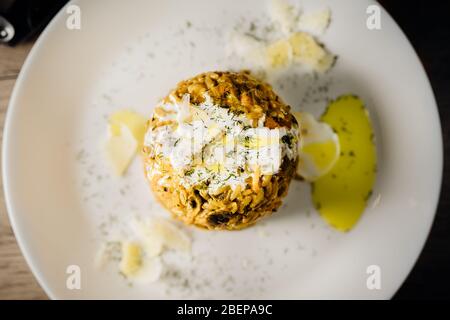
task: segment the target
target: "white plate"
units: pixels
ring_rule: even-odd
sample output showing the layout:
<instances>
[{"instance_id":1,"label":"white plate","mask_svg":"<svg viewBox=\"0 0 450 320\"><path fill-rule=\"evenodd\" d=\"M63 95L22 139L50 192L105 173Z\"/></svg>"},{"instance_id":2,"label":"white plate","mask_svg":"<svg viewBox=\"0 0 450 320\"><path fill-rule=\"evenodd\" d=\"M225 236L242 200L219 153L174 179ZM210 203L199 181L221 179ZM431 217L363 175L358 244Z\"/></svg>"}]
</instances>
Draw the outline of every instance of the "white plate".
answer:
<instances>
[{"instance_id":1,"label":"white plate","mask_svg":"<svg viewBox=\"0 0 450 320\"><path fill-rule=\"evenodd\" d=\"M416 55L403 33L384 10L381 15L382 29L370 31L366 27L366 7L374 1L322 1L332 9L332 26L321 39L339 58L336 69L319 81L331 81L328 98L344 93L356 93L366 102L376 127L376 136L379 155L379 171L372 201L358 225L349 233L343 234L329 228L311 207L308 185L294 181L284 207L276 214L255 227L238 232L208 232L186 227L194 240L192 258L173 255L173 267L182 269L180 276L169 276L151 285L130 287L112 265L101 271L96 268L94 261L103 238L101 231L127 220L133 215L167 215L150 194L137 159L123 179L112 177L101 152L101 143L106 131L105 117L113 111L127 107L149 115L155 102L180 80L207 70L226 69L235 63L225 57L225 33L243 19L265 21L266 7L259 1L132 1L85 1L74 2L81 8L81 30L66 29L67 12L61 11L44 32L30 54L16 83L8 111L3 144L3 173L6 198L10 219L22 251L39 282L51 298L390 298L403 282L413 266L426 240L434 215L440 188L442 165L442 144L436 104L428 80ZM279 92L295 110L309 80L303 83L291 83ZM81 290L67 290L66 285L68 265L78 265L81 269ZM367 288L367 267L375 264L381 269L381 289L372 291ZM303 107L319 115L326 103L321 99L315 106L306 103ZM305 7L310 6L314 1L304 1Z\"/></svg>"}]
</instances>

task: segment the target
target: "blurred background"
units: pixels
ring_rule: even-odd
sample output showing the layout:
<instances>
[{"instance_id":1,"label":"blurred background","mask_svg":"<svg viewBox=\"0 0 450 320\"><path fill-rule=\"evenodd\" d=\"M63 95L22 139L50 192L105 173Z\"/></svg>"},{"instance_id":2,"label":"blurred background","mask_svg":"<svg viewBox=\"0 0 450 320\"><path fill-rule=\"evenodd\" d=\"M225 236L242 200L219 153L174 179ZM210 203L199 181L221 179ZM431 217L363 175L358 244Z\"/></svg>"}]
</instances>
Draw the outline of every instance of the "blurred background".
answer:
<instances>
[{"instance_id":1,"label":"blurred background","mask_svg":"<svg viewBox=\"0 0 450 320\"><path fill-rule=\"evenodd\" d=\"M443 130L445 160L450 154L449 127L450 113L450 25L449 21L450 3L446 1L417 1L411 2L388 0L380 0L381 5L389 12L403 30L413 45L421 60L429 77L436 97ZM2 130L6 111L12 88L25 58L37 37L51 19L65 4L68 0L0 0L0 125ZM443 181L440 201L432 230L422 253L410 275L393 299L450 299L450 204L448 196L450 189L450 165L445 161ZM43 299L47 298L29 270L20 252L11 229L7 222L7 215L2 191L0 198L0 299Z\"/></svg>"}]
</instances>

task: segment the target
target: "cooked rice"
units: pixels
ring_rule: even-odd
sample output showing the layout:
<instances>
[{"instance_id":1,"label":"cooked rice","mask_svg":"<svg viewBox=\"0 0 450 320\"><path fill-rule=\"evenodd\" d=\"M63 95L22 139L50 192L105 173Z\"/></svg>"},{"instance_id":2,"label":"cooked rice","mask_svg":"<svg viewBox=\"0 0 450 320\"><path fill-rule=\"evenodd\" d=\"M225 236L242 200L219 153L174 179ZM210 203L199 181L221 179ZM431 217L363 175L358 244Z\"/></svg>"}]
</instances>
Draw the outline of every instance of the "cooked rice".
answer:
<instances>
[{"instance_id":1,"label":"cooked rice","mask_svg":"<svg viewBox=\"0 0 450 320\"><path fill-rule=\"evenodd\" d=\"M251 176L245 181L245 185L232 188L226 184L213 193L203 185L185 186L167 158L155 155L152 151L152 146L144 146L143 151L146 174L152 190L161 203L172 213L174 217L186 223L209 229L241 229L253 224L262 217L269 215L280 207L283 198L287 193L291 178L295 175L296 157L291 159L285 156L277 173L270 175L261 174L256 168ZM163 99L161 103L169 103L173 97L180 101L186 93L190 95L190 103L197 105L205 101L205 93L209 95L214 103L223 108L227 108L234 114L243 114L249 119L254 129L258 124L258 120L264 119L264 127L272 129L281 127L290 128L297 128L297 122L290 112L290 107L282 102L269 85L254 78L246 72L209 72L181 82L168 96ZM168 111L158 106L155 110L152 119L148 121L148 131L167 125L176 125L174 121L165 117Z\"/></svg>"}]
</instances>

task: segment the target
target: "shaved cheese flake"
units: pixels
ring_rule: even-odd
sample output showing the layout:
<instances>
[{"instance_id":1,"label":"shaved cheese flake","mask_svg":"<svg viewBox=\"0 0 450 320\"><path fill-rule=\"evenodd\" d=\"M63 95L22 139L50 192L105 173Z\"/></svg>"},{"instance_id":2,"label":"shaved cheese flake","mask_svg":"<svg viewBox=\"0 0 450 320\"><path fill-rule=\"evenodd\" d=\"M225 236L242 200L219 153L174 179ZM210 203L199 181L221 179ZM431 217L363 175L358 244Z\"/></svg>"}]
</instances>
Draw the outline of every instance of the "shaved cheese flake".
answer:
<instances>
[{"instance_id":1,"label":"shaved cheese flake","mask_svg":"<svg viewBox=\"0 0 450 320\"><path fill-rule=\"evenodd\" d=\"M260 67L264 68L266 64L266 43L254 37L247 34L234 31L235 32L230 33L227 49L228 55L236 54L235 55L244 59L256 67Z\"/></svg>"},{"instance_id":2,"label":"shaved cheese flake","mask_svg":"<svg viewBox=\"0 0 450 320\"><path fill-rule=\"evenodd\" d=\"M131 132L136 140L141 145L143 141L146 129L146 119L142 116L134 112L127 110L120 110L111 115L109 119L110 129L111 135L120 135L122 126L126 126Z\"/></svg>"},{"instance_id":3,"label":"shaved cheese flake","mask_svg":"<svg viewBox=\"0 0 450 320\"><path fill-rule=\"evenodd\" d=\"M123 242L122 245L122 256L119 267L120 271L126 276L132 276L141 268L142 262L142 251L141 247L137 244L132 242Z\"/></svg>"},{"instance_id":4,"label":"shaved cheese flake","mask_svg":"<svg viewBox=\"0 0 450 320\"><path fill-rule=\"evenodd\" d=\"M106 244L102 244L100 248L95 256L94 261L94 265L96 269L101 270L103 269L108 261L108 256L106 248Z\"/></svg>"},{"instance_id":5,"label":"shaved cheese flake","mask_svg":"<svg viewBox=\"0 0 450 320\"><path fill-rule=\"evenodd\" d=\"M290 65L293 56L293 52L291 44L286 40L282 39L282 40L277 41L268 46L267 51L268 58L270 66L275 68L284 67Z\"/></svg>"},{"instance_id":6,"label":"shaved cheese flake","mask_svg":"<svg viewBox=\"0 0 450 320\"><path fill-rule=\"evenodd\" d=\"M163 219L158 219L153 222L153 229L156 234L161 237L165 246L170 249L178 250L188 252L191 248L191 241L187 234L179 228L173 224Z\"/></svg>"},{"instance_id":7,"label":"shaved cheese flake","mask_svg":"<svg viewBox=\"0 0 450 320\"><path fill-rule=\"evenodd\" d=\"M320 72L325 72L329 70L334 64L336 60L336 56L330 53L327 53L321 60L320 59L316 65L316 70Z\"/></svg>"},{"instance_id":8,"label":"shaved cheese flake","mask_svg":"<svg viewBox=\"0 0 450 320\"><path fill-rule=\"evenodd\" d=\"M326 71L333 65L335 57L326 51L326 49L320 44L310 35L304 32L298 32L291 35L289 42L292 47L294 59L298 62L309 66L314 69L318 71Z\"/></svg>"},{"instance_id":9,"label":"shaved cheese flake","mask_svg":"<svg viewBox=\"0 0 450 320\"><path fill-rule=\"evenodd\" d=\"M274 22L278 23L283 33L288 34L295 29L299 14L299 10L298 10L287 2L286 0L272 0L270 3L270 10L269 10L271 17Z\"/></svg>"},{"instance_id":10,"label":"shaved cheese flake","mask_svg":"<svg viewBox=\"0 0 450 320\"><path fill-rule=\"evenodd\" d=\"M299 155L298 159L297 174L301 177L308 181L314 181L328 173L334 167L340 156L340 145L338 137L329 124L316 120L312 114L304 112L292 112L297 120L301 129L300 141L298 153Z\"/></svg>"}]
</instances>

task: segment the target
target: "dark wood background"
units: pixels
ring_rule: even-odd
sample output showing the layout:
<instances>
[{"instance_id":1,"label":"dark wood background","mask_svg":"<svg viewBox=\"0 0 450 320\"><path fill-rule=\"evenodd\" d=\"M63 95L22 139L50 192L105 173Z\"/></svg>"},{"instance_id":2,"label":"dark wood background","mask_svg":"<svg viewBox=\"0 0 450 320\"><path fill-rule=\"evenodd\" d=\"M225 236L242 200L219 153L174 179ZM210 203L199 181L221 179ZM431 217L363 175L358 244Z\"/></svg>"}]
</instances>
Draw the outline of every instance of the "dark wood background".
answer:
<instances>
[{"instance_id":1,"label":"dark wood background","mask_svg":"<svg viewBox=\"0 0 450 320\"><path fill-rule=\"evenodd\" d=\"M409 277L395 295L395 299L450 299L450 203L449 199L450 185L450 167L447 159L450 154L450 127L449 123L450 117L450 1L415 1L381 0L380 2L401 27L415 48L425 68L432 85L439 109L443 134L444 146L444 173L440 201L434 223L428 240L421 255Z\"/></svg>"}]
</instances>

